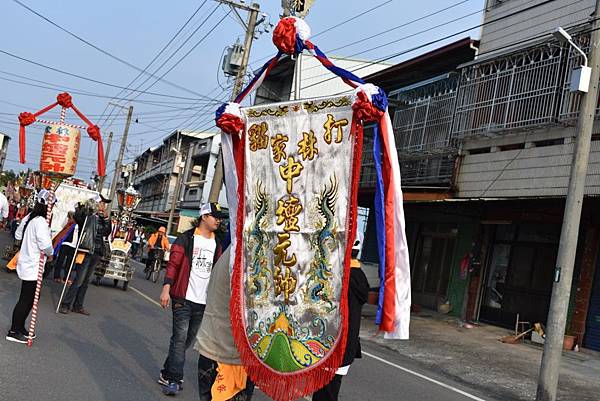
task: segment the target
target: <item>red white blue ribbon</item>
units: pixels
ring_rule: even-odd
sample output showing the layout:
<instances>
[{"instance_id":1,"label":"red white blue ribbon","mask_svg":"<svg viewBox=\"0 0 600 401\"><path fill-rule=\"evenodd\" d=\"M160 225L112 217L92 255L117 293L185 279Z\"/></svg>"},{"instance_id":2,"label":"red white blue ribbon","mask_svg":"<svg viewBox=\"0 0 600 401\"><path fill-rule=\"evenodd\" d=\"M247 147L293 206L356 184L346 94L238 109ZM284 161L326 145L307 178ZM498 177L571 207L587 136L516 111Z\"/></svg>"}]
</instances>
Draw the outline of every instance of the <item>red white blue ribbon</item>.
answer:
<instances>
[{"instance_id":1,"label":"red white blue ribbon","mask_svg":"<svg viewBox=\"0 0 600 401\"><path fill-rule=\"evenodd\" d=\"M234 102L224 104L216 112L216 123L225 133L241 135L243 128L243 120L239 105L247 95L260 86L272 70L285 55L296 55L306 50L319 60L323 66L336 75L355 90L353 107L356 119L362 122L375 122L374 155L377 178L375 201L375 208L381 280L377 317L377 323L387 338L404 339L409 338L410 309L411 299L409 258L405 227L400 171L392 125L388 110L388 102L384 91L374 85L368 84L362 79L351 72L337 66L315 45L309 40L310 30L303 20L293 17L281 19L274 32L273 40L279 51L275 56L265 63L246 87L236 98ZM227 153L227 160L233 160L232 146L225 146ZM235 195L237 191L228 189L228 198ZM223 144L231 145L228 137ZM231 177L229 183L236 181Z\"/></svg>"}]
</instances>

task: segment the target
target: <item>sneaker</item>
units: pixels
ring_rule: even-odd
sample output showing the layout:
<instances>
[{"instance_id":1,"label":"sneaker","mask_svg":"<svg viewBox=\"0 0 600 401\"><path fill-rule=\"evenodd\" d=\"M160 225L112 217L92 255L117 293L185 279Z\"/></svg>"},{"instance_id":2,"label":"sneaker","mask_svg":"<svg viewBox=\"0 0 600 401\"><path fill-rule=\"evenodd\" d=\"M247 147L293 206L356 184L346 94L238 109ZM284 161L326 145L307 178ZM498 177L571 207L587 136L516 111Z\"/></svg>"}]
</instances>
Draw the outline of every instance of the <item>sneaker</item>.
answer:
<instances>
[{"instance_id":1,"label":"sneaker","mask_svg":"<svg viewBox=\"0 0 600 401\"><path fill-rule=\"evenodd\" d=\"M20 333L22 334L29 339L29 338L33 340L34 339L36 339L36 335L34 332L33 336L29 336L29 333L26 331Z\"/></svg>"},{"instance_id":2,"label":"sneaker","mask_svg":"<svg viewBox=\"0 0 600 401\"><path fill-rule=\"evenodd\" d=\"M160 373L159 378L157 382L162 385L164 386L168 386L169 385L169 381L165 378L164 377L162 373Z\"/></svg>"},{"instance_id":3,"label":"sneaker","mask_svg":"<svg viewBox=\"0 0 600 401\"><path fill-rule=\"evenodd\" d=\"M6 337L6 340L13 342L25 344L28 343L28 337L27 337L21 333L16 332L12 331L9 331Z\"/></svg>"},{"instance_id":4,"label":"sneaker","mask_svg":"<svg viewBox=\"0 0 600 401\"><path fill-rule=\"evenodd\" d=\"M174 382L170 382L167 386L163 386L162 392L163 390L163 394L168 395L174 396L178 393L180 389L180 385L178 383Z\"/></svg>"},{"instance_id":5,"label":"sneaker","mask_svg":"<svg viewBox=\"0 0 600 401\"><path fill-rule=\"evenodd\" d=\"M161 372L159 375L159 379L156 381L160 384L164 386L168 386L169 384L169 380L165 378ZM184 381L183 379L179 381L179 391L183 390L183 385Z\"/></svg>"},{"instance_id":6,"label":"sneaker","mask_svg":"<svg viewBox=\"0 0 600 401\"><path fill-rule=\"evenodd\" d=\"M59 313L64 314L68 314L69 312L69 307L64 305L61 305L59 309Z\"/></svg>"}]
</instances>

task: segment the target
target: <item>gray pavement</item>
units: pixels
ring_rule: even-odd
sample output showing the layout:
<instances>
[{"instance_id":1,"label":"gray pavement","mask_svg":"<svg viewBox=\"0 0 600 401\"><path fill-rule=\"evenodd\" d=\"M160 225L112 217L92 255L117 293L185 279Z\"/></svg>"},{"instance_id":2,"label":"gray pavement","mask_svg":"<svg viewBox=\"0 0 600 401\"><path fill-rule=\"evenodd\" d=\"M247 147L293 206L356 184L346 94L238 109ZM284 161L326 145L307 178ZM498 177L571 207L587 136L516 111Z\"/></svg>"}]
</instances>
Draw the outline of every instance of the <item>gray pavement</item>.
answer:
<instances>
[{"instance_id":1,"label":"gray pavement","mask_svg":"<svg viewBox=\"0 0 600 401\"><path fill-rule=\"evenodd\" d=\"M112 280L104 280L100 287L90 286L85 306L91 312L92 316L53 314L62 287L52 282L45 281L39 311L38 336L32 348L0 339L0 352L2 364L0 371L0 401L32 400L59 401L83 400L87 401L114 400L165 400L156 379L167 352L171 320L170 312L164 311L151 300L158 300L160 285L145 280L141 275L142 265L137 263L137 274L128 291L112 287ZM342 387L340 400L424 401L511 400L510 397L492 398L487 390L479 391L477 387L454 379L411 356L407 357L365 339L363 343L364 357L353 365ZM19 292L19 281L15 274L0 272L0 328L8 330L11 312ZM176 398L180 400L197 400L196 364L197 358L195 351L189 350L187 355L185 388ZM262 401L269 399L258 391L253 399ZM6 234L0 231L0 247L8 240Z\"/></svg>"}]
</instances>

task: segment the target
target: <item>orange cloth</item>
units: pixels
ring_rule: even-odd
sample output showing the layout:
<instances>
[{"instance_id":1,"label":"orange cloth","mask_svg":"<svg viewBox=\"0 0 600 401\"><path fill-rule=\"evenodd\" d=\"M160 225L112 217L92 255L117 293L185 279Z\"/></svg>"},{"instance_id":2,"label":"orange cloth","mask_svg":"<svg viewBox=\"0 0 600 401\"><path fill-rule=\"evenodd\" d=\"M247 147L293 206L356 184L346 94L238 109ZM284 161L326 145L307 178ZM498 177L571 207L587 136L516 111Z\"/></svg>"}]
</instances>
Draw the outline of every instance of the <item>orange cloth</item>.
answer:
<instances>
[{"instance_id":1,"label":"orange cloth","mask_svg":"<svg viewBox=\"0 0 600 401\"><path fill-rule=\"evenodd\" d=\"M152 234L149 239L147 244L149 248L153 248L157 242L159 233L157 232L153 234ZM170 249L170 245L166 236L167 235L162 235L161 248L166 251Z\"/></svg>"},{"instance_id":2,"label":"orange cloth","mask_svg":"<svg viewBox=\"0 0 600 401\"><path fill-rule=\"evenodd\" d=\"M217 369L218 374L211 389L212 401L226 401L231 399L238 393L246 388L247 376L245 369L242 365L231 365L219 363Z\"/></svg>"},{"instance_id":3,"label":"orange cloth","mask_svg":"<svg viewBox=\"0 0 600 401\"><path fill-rule=\"evenodd\" d=\"M354 259L351 259L350 267L353 268L360 268L361 266L361 264L359 260L352 258Z\"/></svg>"},{"instance_id":4,"label":"orange cloth","mask_svg":"<svg viewBox=\"0 0 600 401\"><path fill-rule=\"evenodd\" d=\"M8 261L7 268L9 270L16 270L17 261L19 253L18 251L9 262Z\"/></svg>"}]
</instances>

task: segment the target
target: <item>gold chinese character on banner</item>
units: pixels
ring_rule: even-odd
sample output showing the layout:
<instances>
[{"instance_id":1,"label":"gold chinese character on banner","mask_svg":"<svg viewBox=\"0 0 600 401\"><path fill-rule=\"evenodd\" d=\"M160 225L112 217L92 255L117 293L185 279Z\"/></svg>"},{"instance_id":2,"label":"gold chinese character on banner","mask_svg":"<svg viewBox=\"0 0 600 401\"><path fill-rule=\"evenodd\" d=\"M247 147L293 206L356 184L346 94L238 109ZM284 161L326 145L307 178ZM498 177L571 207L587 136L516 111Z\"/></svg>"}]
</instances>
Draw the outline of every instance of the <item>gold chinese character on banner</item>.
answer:
<instances>
[{"instance_id":1,"label":"gold chinese character on banner","mask_svg":"<svg viewBox=\"0 0 600 401\"><path fill-rule=\"evenodd\" d=\"M283 199L278 200L278 205L277 209L275 213L277 217L276 225L277 223L279 225L284 224L283 230L286 232L295 231L299 231L298 222L298 216L301 212L303 210L303 206L300 204L300 200L292 195L290 195L287 199Z\"/></svg>"},{"instance_id":2,"label":"gold chinese character on banner","mask_svg":"<svg viewBox=\"0 0 600 401\"><path fill-rule=\"evenodd\" d=\"M290 233L277 233L278 241L277 245L273 248L274 258L274 265L277 266L281 264L287 267L290 267L296 264L297 259L294 252L291 257L288 257L288 249L291 244L290 237Z\"/></svg>"},{"instance_id":3,"label":"gold chinese character on banner","mask_svg":"<svg viewBox=\"0 0 600 401\"><path fill-rule=\"evenodd\" d=\"M275 270L274 277L274 283L275 295L278 296L283 293L285 303L288 304L289 302L290 295L295 291L297 283L297 279L290 269L285 269L285 275L282 271L281 267L277 266Z\"/></svg>"},{"instance_id":4,"label":"gold chinese character on banner","mask_svg":"<svg viewBox=\"0 0 600 401\"><path fill-rule=\"evenodd\" d=\"M325 130L324 139L327 144L331 144L332 140L332 130L337 129L336 137L335 139L335 143L341 143L343 138L343 127L348 125L348 119L335 120L332 114L327 114L327 120L323 126Z\"/></svg>"},{"instance_id":5,"label":"gold chinese character on banner","mask_svg":"<svg viewBox=\"0 0 600 401\"><path fill-rule=\"evenodd\" d=\"M266 122L263 122L259 124L254 124L250 127L248 131L249 143L249 147L252 152L255 152L259 149L267 149L269 141L269 136L265 134L268 130L268 126Z\"/></svg>"},{"instance_id":6,"label":"gold chinese character on banner","mask_svg":"<svg viewBox=\"0 0 600 401\"><path fill-rule=\"evenodd\" d=\"M309 133L305 132L302 132L303 138L298 144L298 153L303 156L303 160L313 160L314 156L318 154L318 150L315 145L317 141L313 129Z\"/></svg>"},{"instance_id":7,"label":"gold chinese character on banner","mask_svg":"<svg viewBox=\"0 0 600 401\"><path fill-rule=\"evenodd\" d=\"M271 138L271 145L273 157L273 162L279 163L283 159L287 157L285 149L286 148L286 144L288 140L288 136L280 133Z\"/></svg>"},{"instance_id":8,"label":"gold chinese character on banner","mask_svg":"<svg viewBox=\"0 0 600 401\"><path fill-rule=\"evenodd\" d=\"M279 166L279 170L281 178L286 181L287 185L287 192L291 195L292 189L293 178L298 177L301 173L304 167L300 162L296 162L291 155L287 160L287 165Z\"/></svg>"}]
</instances>

